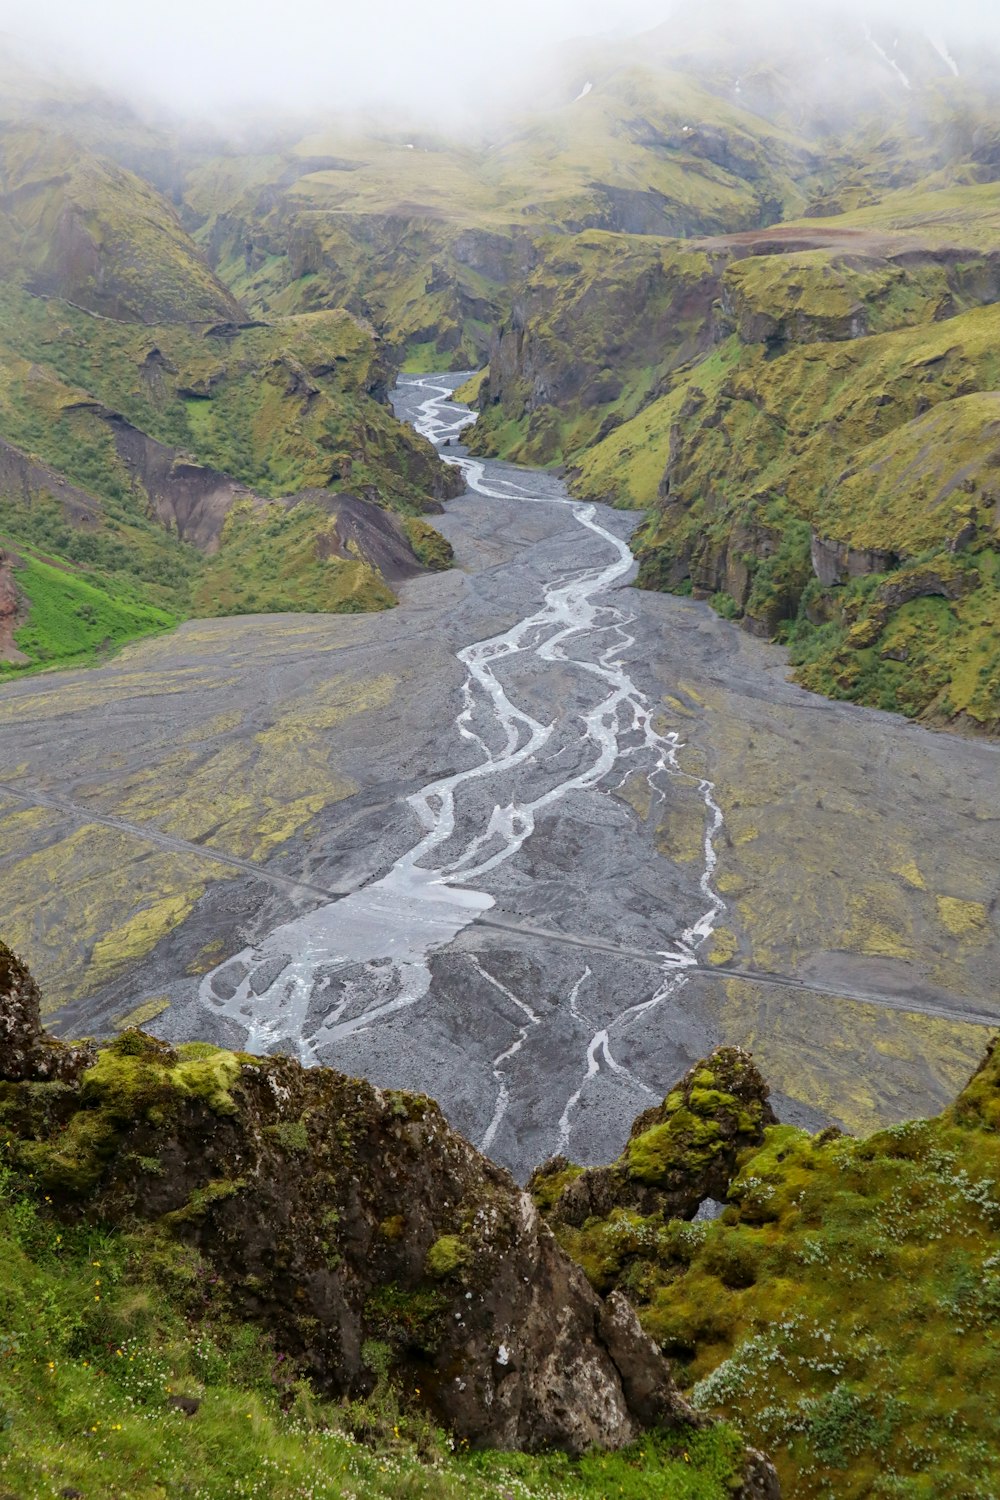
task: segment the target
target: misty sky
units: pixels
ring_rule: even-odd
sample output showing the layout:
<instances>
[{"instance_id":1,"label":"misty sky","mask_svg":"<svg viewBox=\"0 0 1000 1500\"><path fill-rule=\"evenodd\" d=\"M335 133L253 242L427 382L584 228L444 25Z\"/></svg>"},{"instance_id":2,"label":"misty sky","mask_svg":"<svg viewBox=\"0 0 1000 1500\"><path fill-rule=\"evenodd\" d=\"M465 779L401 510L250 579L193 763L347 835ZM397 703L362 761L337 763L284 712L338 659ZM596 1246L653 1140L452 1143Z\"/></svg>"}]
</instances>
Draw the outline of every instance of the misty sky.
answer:
<instances>
[{"instance_id":1,"label":"misty sky","mask_svg":"<svg viewBox=\"0 0 1000 1500\"><path fill-rule=\"evenodd\" d=\"M511 84L559 40L613 30L638 31L667 19L676 0L449 0L203 0L0 0L0 32L25 41L76 72L126 90L134 97L211 115L260 102L287 108L345 107L396 102L432 120L511 93ZM940 33L981 28L997 36L1000 0L841 0L840 10L871 14L887 8L909 24L921 23ZM810 9L808 0L799 0L799 11Z\"/></svg>"},{"instance_id":2,"label":"misty sky","mask_svg":"<svg viewBox=\"0 0 1000 1500\"><path fill-rule=\"evenodd\" d=\"M189 109L267 100L278 104L348 106L398 100L433 109L436 94L444 107L456 93L466 102L482 90L504 92L504 76L561 39L619 28L639 30L660 21L673 0L503 0L502 4L477 4L469 0L285 0L36 0L0 0L0 32L31 42L70 67Z\"/></svg>"}]
</instances>

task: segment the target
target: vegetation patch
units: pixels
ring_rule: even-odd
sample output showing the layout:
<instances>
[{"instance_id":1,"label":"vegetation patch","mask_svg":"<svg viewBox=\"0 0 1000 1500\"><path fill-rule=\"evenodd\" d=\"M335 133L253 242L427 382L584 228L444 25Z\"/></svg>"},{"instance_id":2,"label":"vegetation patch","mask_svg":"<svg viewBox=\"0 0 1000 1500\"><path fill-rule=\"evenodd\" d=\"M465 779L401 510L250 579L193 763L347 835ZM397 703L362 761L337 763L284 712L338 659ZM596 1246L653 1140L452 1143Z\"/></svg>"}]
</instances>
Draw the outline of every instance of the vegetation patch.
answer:
<instances>
[{"instance_id":1,"label":"vegetation patch","mask_svg":"<svg viewBox=\"0 0 1000 1500\"><path fill-rule=\"evenodd\" d=\"M828 1131L814 1137L790 1125L767 1128L762 1146L743 1152L721 1220L689 1223L669 1219L664 1209L631 1216L616 1208L575 1229L552 1209L555 1233L604 1292L617 1285L632 1299L646 1328L674 1360L697 1405L732 1420L777 1463L785 1494L794 1498L996 1494L1000 1486L990 1407L979 1395L1000 1381L1000 1155L1000 1062L994 1050L953 1106L936 1119L910 1122L859 1140Z\"/></svg>"}]
</instances>

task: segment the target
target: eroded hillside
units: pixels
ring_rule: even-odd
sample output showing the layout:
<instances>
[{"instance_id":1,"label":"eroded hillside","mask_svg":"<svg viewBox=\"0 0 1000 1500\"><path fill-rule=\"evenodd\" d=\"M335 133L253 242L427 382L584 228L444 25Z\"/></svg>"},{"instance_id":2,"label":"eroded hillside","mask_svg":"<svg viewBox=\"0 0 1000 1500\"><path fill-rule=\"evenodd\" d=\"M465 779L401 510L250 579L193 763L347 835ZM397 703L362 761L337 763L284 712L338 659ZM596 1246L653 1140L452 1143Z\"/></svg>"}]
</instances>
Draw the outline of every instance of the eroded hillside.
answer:
<instances>
[{"instance_id":1,"label":"eroded hillside","mask_svg":"<svg viewBox=\"0 0 1000 1500\"><path fill-rule=\"evenodd\" d=\"M87 657L189 615L384 608L395 603L394 584L449 556L421 516L454 490L452 477L421 439L395 421L386 403L390 367L372 327L339 307L265 322L251 319L214 273L156 187L62 133L15 118L0 129L0 299L3 327L0 337L0 537L5 547L2 658L15 669Z\"/></svg>"}]
</instances>

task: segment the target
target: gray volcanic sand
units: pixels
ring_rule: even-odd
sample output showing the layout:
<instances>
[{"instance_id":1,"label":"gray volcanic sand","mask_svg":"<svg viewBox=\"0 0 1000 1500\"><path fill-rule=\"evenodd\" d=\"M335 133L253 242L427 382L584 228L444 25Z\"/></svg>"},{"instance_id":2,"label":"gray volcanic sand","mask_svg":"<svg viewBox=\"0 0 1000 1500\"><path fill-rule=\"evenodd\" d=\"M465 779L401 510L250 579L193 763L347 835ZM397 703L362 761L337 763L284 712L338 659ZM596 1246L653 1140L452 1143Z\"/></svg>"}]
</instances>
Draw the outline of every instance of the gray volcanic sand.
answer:
<instances>
[{"instance_id":1,"label":"gray volcanic sand","mask_svg":"<svg viewBox=\"0 0 1000 1500\"><path fill-rule=\"evenodd\" d=\"M458 569L406 584L400 609L375 616L287 616L192 622L97 669L24 680L0 690L0 879L5 931L38 973L63 1033L108 1032L131 1016L166 1037L281 1049L438 1098L454 1124L520 1175L558 1148L585 1162L618 1152L633 1117L717 1042L751 1045L788 1119L863 1129L938 1109L973 1068L1000 1016L997 898L998 747L929 732L889 715L821 700L786 682L783 654L714 616L705 604L628 589L629 571L588 595L635 516L567 503L556 479L487 463L479 483L509 500L469 494L451 503L439 526L455 546ZM570 631L551 601L565 579ZM429 392L401 392L408 415Z\"/></svg>"}]
</instances>

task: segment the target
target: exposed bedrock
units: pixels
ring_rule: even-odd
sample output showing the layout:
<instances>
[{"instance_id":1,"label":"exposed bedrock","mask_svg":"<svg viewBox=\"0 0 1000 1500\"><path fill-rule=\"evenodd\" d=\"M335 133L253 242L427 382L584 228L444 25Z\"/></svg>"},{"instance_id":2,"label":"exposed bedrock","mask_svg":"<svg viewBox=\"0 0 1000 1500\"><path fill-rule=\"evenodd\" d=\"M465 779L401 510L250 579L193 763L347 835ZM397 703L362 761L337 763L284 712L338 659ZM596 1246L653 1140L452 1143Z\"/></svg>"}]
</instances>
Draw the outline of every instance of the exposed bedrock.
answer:
<instances>
[{"instance_id":1,"label":"exposed bedrock","mask_svg":"<svg viewBox=\"0 0 1000 1500\"><path fill-rule=\"evenodd\" d=\"M91 1056L87 1049L70 1047L48 1036L40 1022L40 992L26 965L6 944L0 942L0 1080L14 1082L62 1082L77 1076Z\"/></svg>"},{"instance_id":2,"label":"exposed bedrock","mask_svg":"<svg viewBox=\"0 0 1000 1500\"><path fill-rule=\"evenodd\" d=\"M665 1218L692 1219L705 1200L723 1201L738 1168L741 1153L763 1142L765 1128L778 1122L769 1102L769 1089L747 1052L737 1047L723 1047L693 1066L661 1103L637 1116L622 1156L612 1166L577 1170L563 1157L554 1158L536 1171L528 1187L540 1201L549 1204L553 1221L579 1227L592 1217L605 1217L615 1209L627 1209L645 1215L661 1212Z\"/></svg>"},{"instance_id":3,"label":"exposed bedrock","mask_svg":"<svg viewBox=\"0 0 1000 1500\"><path fill-rule=\"evenodd\" d=\"M307 1070L288 1057L257 1058L198 1044L177 1049L132 1029L98 1052L50 1041L39 1024L39 993L25 966L0 945L0 1110L15 1159L62 1216L124 1227L146 1222L195 1246L225 1281L241 1314L259 1322L329 1392L364 1396L376 1385L369 1340L385 1345L399 1386L469 1443L522 1449L620 1447L648 1427L703 1423L677 1393L665 1361L623 1296L601 1299L557 1244L528 1195L448 1126L438 1107L424 1096L384 1091L324 1068ZM753 1457L745 1496L771 1496L771 1471Z\"/></svg>"},{"instance_id":4,"label":"exposed bedrock","mask_svg":"<svg viewBox=\"0 0 1000 1500\"><path fill-rule=\"evenodd\" d=\"M823 538L814 529L811 539L811 559L814 572L819 581L826 587L844 583L850 579L888 570L897 565L899 559L895 554L874 549L856 549L843 542Z\"/></svg>"}]
</instances>

